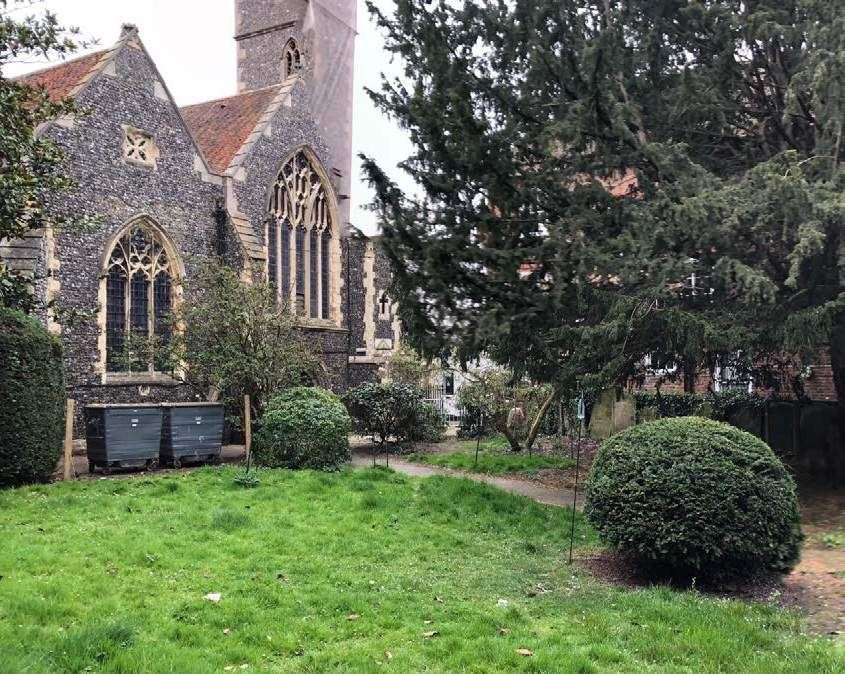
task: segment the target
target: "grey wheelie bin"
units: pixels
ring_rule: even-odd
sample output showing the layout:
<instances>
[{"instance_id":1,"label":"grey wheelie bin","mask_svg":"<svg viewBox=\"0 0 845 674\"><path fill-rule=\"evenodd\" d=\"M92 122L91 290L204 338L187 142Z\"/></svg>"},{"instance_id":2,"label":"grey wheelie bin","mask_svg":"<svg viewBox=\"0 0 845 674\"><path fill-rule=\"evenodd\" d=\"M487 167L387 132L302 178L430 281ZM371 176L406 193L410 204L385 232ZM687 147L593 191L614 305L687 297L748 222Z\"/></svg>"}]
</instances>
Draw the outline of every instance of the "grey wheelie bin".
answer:
<instances>
[{"instance_id":1,"label":"grey wheelie bin","mask_svg":"<svg viewBox=\"0 0 845 674\"><path fill-rule=\"evenodd\" d=\"M153 468L158 465L163 413L163 409L158 404L118 404L100 405L94 404L85 407L85 419L89 472L93 473L99 467L108 473L113 468Z\"/></svg>"},{"instance_id":2,"label":"grey wheelie bin","mask_svg":"<svg viewBox=\"0 0 845 674\"><path fill-rule=\"evenodd\" d=\"M183 461L219 463L221 455L223 433L224 407L222 403L197 402L198 403L166 403L161 406L164 411L161 440L160 458L162 463L175 467L180 467Z\"/></svg>"}]
</instances>

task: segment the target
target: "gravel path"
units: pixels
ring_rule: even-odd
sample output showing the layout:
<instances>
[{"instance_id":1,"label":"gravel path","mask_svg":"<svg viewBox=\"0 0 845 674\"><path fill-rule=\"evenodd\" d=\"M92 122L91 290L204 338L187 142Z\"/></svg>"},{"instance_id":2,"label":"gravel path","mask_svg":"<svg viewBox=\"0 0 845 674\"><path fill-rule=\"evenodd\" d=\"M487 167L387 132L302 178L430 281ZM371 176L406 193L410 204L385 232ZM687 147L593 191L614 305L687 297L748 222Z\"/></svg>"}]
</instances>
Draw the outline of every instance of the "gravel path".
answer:
<instances>
[{"instance_id":1,"label":"gravel path","mask_svg":"<svg viewBox=\"0 0 845 674\"><path fill-rule=\"evenodd\" d=\"M492 485L514 494L525 496L543 504L561 507L571 507L573 499L573 491L566 489L553 489L527 481L461 471L413 463L392 455L389 460L389 467L397 472L414 477L428 477L438 475L463 478ZM373 461L371 453L358 451L353 454L352 465L360 468L372 466ZM385 458L383 455L376 458L379 465L385 465ZM582 505L582 495L579 490L578 499L578 505Z\"/></svg>"}]
</instances>

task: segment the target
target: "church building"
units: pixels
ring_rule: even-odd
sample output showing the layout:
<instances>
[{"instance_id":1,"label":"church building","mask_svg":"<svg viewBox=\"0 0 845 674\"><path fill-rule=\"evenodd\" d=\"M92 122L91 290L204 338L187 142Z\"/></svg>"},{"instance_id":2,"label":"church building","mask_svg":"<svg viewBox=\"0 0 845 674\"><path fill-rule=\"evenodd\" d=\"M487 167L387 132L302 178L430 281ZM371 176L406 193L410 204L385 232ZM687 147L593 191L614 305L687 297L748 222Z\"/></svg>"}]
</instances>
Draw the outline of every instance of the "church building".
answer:
<instances>
[{"instance_id":1,"label":"church building","mask_svg":"<svg viewBox=\"0 0 845 674\"><path fill-rule=\"evenodd\" d=\"M236 95L179 109L134 26L126 25L116 45L23 77L24 82L45 88L53 99L72 97L82 113L53 121L37 131L60 145L75 186L57 197L54 208L93 220L83 229L33 231L21 240L0 242L0 259L10 268L33 277L42 321L63 340L69 395L81 404L185 400L192 393L153 361L127 371L122 354L130 335L160 335L168 329L167 316L204 260L222 256L248 281L268 281L322 351L334 388L341 390L376 376L378 368L397 346L399 327L394 306L388 298L389 268L376 243L357 232L350 221L352 111L356 0L235 0L238 63ZM68 311L87 313L90 319L68 323L60 317Z\"/></svg>"}]
</instances>

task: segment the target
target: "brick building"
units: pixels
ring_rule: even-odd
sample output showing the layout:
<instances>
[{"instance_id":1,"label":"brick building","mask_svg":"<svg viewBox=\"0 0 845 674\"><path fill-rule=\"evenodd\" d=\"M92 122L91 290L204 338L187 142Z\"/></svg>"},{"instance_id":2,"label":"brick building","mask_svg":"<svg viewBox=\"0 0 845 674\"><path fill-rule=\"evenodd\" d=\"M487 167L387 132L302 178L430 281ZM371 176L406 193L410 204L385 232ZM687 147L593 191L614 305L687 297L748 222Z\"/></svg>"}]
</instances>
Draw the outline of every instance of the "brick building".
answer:
<instances>
[{"instance_id":1,"label":"brick building","mask_svg":"<svg viewBox=\"0 0 845 674\"><path fill-rule=\"evenodd\" d=\"M782 363L772 369L768 382L755 381L753 376L737 372L731 367L717 367L712 371L702 370L688 376L676 366L663 367L646 365L644 376L640 379L631 382L631 389L642 388L653 391L659 384L662 393L705 393L709 391L721 392L730 389L746 390L750 393L787 399L799 397L805 399L820 401L837 401L837 395L829 351L825 349L816 354L811 362L804 363L798 356L792 357L784 355Z\"/></svg>"},{"instance_id":2,"label":"brick building","mask_svg":"<svg viewBox=\"0 0 845 674\"><path fill-rule=\"evenodd\" d=\"M25 76L25 82L46 88L52 98L72 97L84 113L53 121L37 131L61 145L75 187L58 198L54 208L93 218L95 224L80 231L36 231L19 240L0 242L0 259L11 268L34 277L41 320L63 340L70 394L82 403L180 400L191 393L153 362L128 372L121 357L130 334L155 335L167 329L165 318L203 259L220 254L247 279L267 279L300 319L302 327L318 342L339 390L371 377L398 342L395 308L385 294L390 275L376 242L360 235L349 223L354 45L356 20L356 0L236 0L238 59L238 95L179 109L134 26L124 26L120 40L113 47ZM66 326L57 321L59 310L89 311L93 319Z\"/></svg>"}]
</instances>

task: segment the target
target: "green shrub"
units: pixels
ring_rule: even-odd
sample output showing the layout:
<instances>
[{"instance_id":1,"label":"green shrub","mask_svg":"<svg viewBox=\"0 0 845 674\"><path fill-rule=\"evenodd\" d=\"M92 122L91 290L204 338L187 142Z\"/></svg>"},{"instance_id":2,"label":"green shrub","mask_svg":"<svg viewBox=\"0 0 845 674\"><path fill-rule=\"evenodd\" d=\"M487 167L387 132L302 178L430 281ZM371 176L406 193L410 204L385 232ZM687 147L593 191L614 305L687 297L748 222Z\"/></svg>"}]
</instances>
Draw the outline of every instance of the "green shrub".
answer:
<instances>
[{"instance_id":1,"label":"green shrub","mask_svg":"<svg viewBox=\"0 0 845 674\"><path fill-rule=\"evenodd\" d=\"M801 539L795 484L784 466L767 445L755 436L723 423L697 417L684 417L656 421L633 427L604 442L596 457L587 484L585 513L606 542L655 570L716 578L735 575L749 575L766 570L784 572L792 568L798 559Z\"/></svg>"},{"instance_id":2,"label":"green shrub","mask_svg":"<svg viewBox=\"0 0 845 674\"><path fill-rule=\"evenodd\" d=\"M435 409L423 401L423 392L416 387L400 383L366 383L347 392L344 401L355 422L355 428L360 434L370 436L380 445L437 439L441 437L445 425Z\"/></svg>"},{"instance_id":3,"label":"green shrub","mask_svg":"<svg viewBox=\"0 0 845 674\"><path fill-rule=\"evenodd\" d=\"M634 396L637 418L637 422L641 421L641 413L646 410L653 410L656 417L661 418L692 416L703 416L699 413L705 404L705 397L699 394L675 393L657 395L654 391L635 391Z\"/></svg>"},{"instance_id":4,"label":"green shrub","mask_svg":"<svg viewBox=\"0 0 845 674\"><path fill-rule=\"evenodd\" d=\"M61 347L59 341L48 333L37 321L18 311L0 308L0 487L47 481L55 470L62 448L65 393Z\"/></svg>"},{"instance_id":5,"label":"green shrub","mask_svg":"<svg viewBox=\"0 0 845 674\"><path fill-rule=\"evenodd\" d=\"M419 406L415 427L412 434L411 440L413 441L437 443L443 441L447 425L442 414L430 403L424 402Z\"/></svg>"},{"instance_id":6,"label":"green shrub","mask_svg":"<svg viewBox=\"0 0 845 674\"><path fill-rule=\"evenodd\" d=\"M305 468L328 470L336 469L348 461L350 457L348 437L352 424L345 408L337 396L323 389L307 387L295 387L273 397L260 421L253 445L253 457L258 465L296 469Z\"/></svg>"},{"instance_id":7,"label":"green shrub","mask_svg":"<svg viewBox=\"0 0 845 674\"><path fill-rule=\"evenodd\" d=\"M766 399L759 394L737 389L728 390L703 394L679 393L662 394L658 397L655 391L638 391L634 393L636 407L637 421L642 421L644 411L653 410L655 415L660 418L691 416L704 416L721 421L728 421L735 413L744 408L758 409L765 405Z\"/></svg>"}]
</instances>

